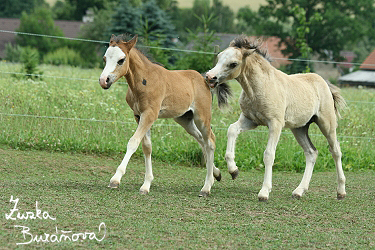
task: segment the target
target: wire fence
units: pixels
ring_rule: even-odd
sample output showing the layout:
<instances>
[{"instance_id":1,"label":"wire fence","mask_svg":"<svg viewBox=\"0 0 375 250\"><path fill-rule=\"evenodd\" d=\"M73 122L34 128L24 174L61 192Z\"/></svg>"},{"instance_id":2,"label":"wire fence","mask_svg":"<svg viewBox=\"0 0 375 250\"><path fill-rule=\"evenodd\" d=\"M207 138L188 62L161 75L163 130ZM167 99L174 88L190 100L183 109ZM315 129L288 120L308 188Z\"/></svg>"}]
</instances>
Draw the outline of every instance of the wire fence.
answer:
<instances>
[{"instance_id":1,"label":"wire fence","mask_svg":"<svg viewBox=\"0 0 375 250\"><path fill-rule=\"evenodd\" d=\"M88 42L95 43L108 44L108 41L94 40L78 38L73 38L60 36L56 36L41 34L30 33L13 31L4 30L0 30L0 32L5 33L9 33L17 35L21 35L34 36L44 37L58 39L72 40L75 41ZM209 54L214 55L218 53L211 52L192 50L181 49L175 48L157 47L153 46L137 45L140 47L144 47L152 49L156 49L174 51L178 52L191 53ZM339 65L344 64L348 64L349 62L331 61L323 60L319 60L288 58L273 58L271 59L276 60L301 61L308 62L316 63L337 64ZM351 62L349 63L353 65L358 66L362 65L367 66L375 66L375 64L366 64Z\"/></svg>"},{"instance_id":2,"label":"wire fence","mask_svg":"<svg viewBox=\"0 0 375 250\"><path fill-rule=\"evenodd\" d=\"M74 121L96 122L101 123L113 123L127 125L136 125L135 121L131 122L112 120L103 120L92 118L72 118L68 117L50 116L33 115L27 114L18 114L0 113L1 116L20 117L33 118L54 119ZM336 137L344 139L357 139L366 140L370 141L375 140L375 138L371 137L359 136L347 136L339 135ZM179 125L175 124L163 124L155 122L152 127L172 127L183 128ZM220 127L216 125L212 124L212 128L215 130L225 130L225 131L229 128L225 127ZM264 130L250 130L250 132L257 133L268 133L268 131ZM309 134L310 136L314 136L323 137L323 135L321 134ZM282 132L282 134L289 135L293 135L293 133L289 132Z\"/></svg>"},{"instance_id":3,"label":"wire fence","mask_svg":"<svg viewBox=\"0 0 375 250\"><path fill-rule=\"evenodd\" d=\"M75 121L96 122L106 123L129 124L136 124L133 122L129 122L110 120L103 120L92 118L76 118L53 116L46 116L27 114L20 114L0 113L1 116L18 117L34 118L45 119L54 119ZM54 36L42 34L38 34L22 32L11 31L5 30L0 30L0 32L5 33L9 33L17 35L34 36L44 37L56 39L61 39L95 43L108 44L108 41L92 40L86 39L65 37L59 36ZM81 78L77 78L64 76L59 76L40 74L28 74L17 72L0 71L1 74L16 75L26 75L36 77L51 78L72 80L87 81L93 81L97 82L98 79ZM187 50L183 49L171 48L148 46L138 45L141 47L146 47L152 49L156 49L173 51L187 53L192 53L209 54L214 55L217 53L211 52L200 51L192 50ZM301 59L283 58L271 58L275 60L301 61L315 63L338 64L348 64L348 62L331 61L319 60ZM339 138L348 139L352 139L375 140L375 138L370 137L356 136L338 136ZM375 102L359 101L354 101L348 100L347 103L370 104L375 104ZM164 126L177 127L181 127L176 124L161 124L155 123L153 127ZM360 65L375 66L375 64L370 64L352 63L350 64L358 66ZM214 129L221 130L227 130L227 128L220 127L213 125ZM253 132L264 133L268 132L264 130L250 130ZM310 134L313 136L322 136L324 135L318 134ZM283 134L294 135L291 133L287 132L283 132Z\"/></svg>"}]
</instances>

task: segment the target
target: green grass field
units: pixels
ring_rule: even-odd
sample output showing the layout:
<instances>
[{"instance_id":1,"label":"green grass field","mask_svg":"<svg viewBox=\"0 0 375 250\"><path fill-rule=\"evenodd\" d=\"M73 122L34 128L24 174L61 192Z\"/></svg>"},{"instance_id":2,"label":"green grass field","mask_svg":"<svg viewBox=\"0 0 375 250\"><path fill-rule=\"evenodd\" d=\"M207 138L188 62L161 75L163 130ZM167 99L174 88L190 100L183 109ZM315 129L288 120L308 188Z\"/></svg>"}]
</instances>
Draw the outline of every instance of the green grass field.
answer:
<instances>
[{"instance_id":1,"label":"green grass field","mask_svg":"<svg viewBox=\"0 0 375 250\"><path fill-rule=\"evenodd\" d=\"M65 67L42 66L41 69L45 75L41 81L19 80L8 74L1 74L0 83L0 100L3 104L0 108L0 143L18 149L36 149L52 151L113 155L123 155L128 141L136 129L136 124L131 110L125 102L127 84L116 84L106 91L99 86L97 81L102 69L84 69ZM348 102L348 108L343 113L343 119L339 121L338 135L343 153L343 170L375 169L374 160L375 150L374 145L375 132L373 124L375 117L375 89L365 89L343 88L342 93ZM171 119L159 119L152 128L153 158L170 163L194 166L201 162L201 151L195 140ZM267 141L267 128L260 127L255 130L244 133L239 136L236 151L236 163L242 169L263 169L263 154ZM238 119L240 113L238 98L241 88L235 81L230 84L234 90L234 96L230 103L230 109L221 112L214 103L212 125L217 141L217 149L215 155L215 164L224 169L227 127ZM289 130L284 130L276 152L275 169L299 172L304 169L304 154ZM319 152L315 170L324 171L333 169L334 164L328 149L328 143L314 124L309 132ZM20 65L0 62L0 72L18 72ZM141 157L142 153L141 147L136 154ZM47 76L57 76L62 78L49 77Z\"/></svg>"},{"instance_id":2,"label":"green grass field","mask_svg":"<svg viewBox=\"0 0 375 250\"><path fill-rule=\"evenodd\" d=\"M233 182L226 170L224 158L226 143L226 132L229 125L237 120L239 113L237 101L241 87L233 81L234 96L229 110L223 111L214 106L212 127L217 139L217 149L215 153L215 163L222 170L223 180L215 183L208 198L199 198L198 194L204 182L205 168L199 167L202 155L196 142L171 120L158 120L152 130L154 179L149 195L140 195L138 191L143 182L144 168L141 148L131 159L119 190L107 189L108 183L125 152L127 142L136 128L130 108L125 103L126 84L116 84L108 91L102 90L97 82L101 69L87 70L69 67L55 67L42 65L43 79L38 81L17 79L8 74L0 73L0 143L0 182L1 212L0 249L16 249L18 243L31 241L29 235L52 239L63 234L70 236L88 232L96 232L98 240L104 236L104 226L99 233L99 224L105 222L105 238L100 242L88 238L75 241L49 242L33 242L26 246L38 248L86 249L96 248L137 249L145 248L188 249L237 248L333 248L366 249L375 247L375 215L374 211L375 183L374 149L375 91L371 89L342 88L342 93L348 102L348 109L342 113L343 119L339 121L338 133L343 153L343 165L347 179L347 198L341 202L336 200L336 176L326 140L314 125L311 130L311 137L319 151L319 155L309 190L301 200L291 199L291 192L299 185L304 167L303 152L289 131L285 129L277 149L273 179L273 190L267 203L258 202L257 195L263 179L263 165L262 160L267 138L267 130L263 128L241 134L238 139L236 151L236 160L241 172L238 178ZM41 212L47 212L55 219L6 219L15 205L10 201L11 197L20 199L17 207L20 213L36 212L36 201ZM20 65L0 62L0 72L18 72Z\"/></svg>"},{"instance_id":3,"label":"green grass field","mask_svg":"<svg viewBox=\"0 0 375 250\"><path fill-rule=\"evenodd\" d=\"M154 161L154 170L155 178L149 195L140 195L138 191L143 182L144 169L142 160L136 157L132 159L119 190L107 189L108 182L119 162L120 158L99 157L90 155L58 153L50 153L43 151L22 151L1 147L0 152L1 221L0 240L0 249L13 249L17 244L31 241L31 236L50 234L61 235L61 230L72 232L65 235L71 236L78 233L95 232L100 240L104 235L104 227L99 234L98 226L104 221L106 229L105 238L101 242L87 239L74 242L65 241L52 243L32 242L26 246L47 249L99 248L130 249L158 248L169 249L236 249L264 248L273 249L313 248L348 249L367 249L375 247L375 217L374 208L375 172L371 170L347 172L347 199L340 201L336 200L336 178L334 172L317 172L313 176L309 192L300 200L291 199L291 193L302 178L302 174L278 171L273 174L274 186L269 201L265 203L258 202L257 195L263 179L263 172L254 170L242 172L236 180L232 181L230 175L224 171L222 181L214 184L210 198L199 198L198 193L204 182L205 169L196 167L184 167ZM46 212L56 220L45 219L25 220L6 220L5 216L14 208L14 202L9 202L11 197L19 199L18 207L20 213L35 212L36 201L41 212ZM29 227L29 233L23 238L22 229L14 225Z\"/></svg>"}]
</instances>

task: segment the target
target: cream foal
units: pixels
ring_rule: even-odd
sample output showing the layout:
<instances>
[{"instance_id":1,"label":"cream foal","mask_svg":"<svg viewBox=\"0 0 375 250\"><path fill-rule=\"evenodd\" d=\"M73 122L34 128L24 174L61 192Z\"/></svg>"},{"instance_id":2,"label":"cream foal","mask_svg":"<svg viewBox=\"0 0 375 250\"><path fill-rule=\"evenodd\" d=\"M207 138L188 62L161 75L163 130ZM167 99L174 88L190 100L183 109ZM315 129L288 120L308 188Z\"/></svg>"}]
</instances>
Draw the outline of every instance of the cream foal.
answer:
<instances>
[{"instance_id":1,"label":"cream foal","mask_svg":"<svg viewBox=\"0 0 375 250\"><path fill-rule=\"evenodd\" d=\"M308 130L311 123L315 122L327 139L336 166L338 183L337 194L337 199L342 199L346 196L345 187L345 178L342 167L341 158L342 154L336 136L337 119L339 107L345 105L344 99L340 96L338 88L328 83L315 73L288 75L274 68L267 59L267 54L263 51L246 36L240 36L232 41L229 47L218 55L218 61L215 67L206 73L206 79L211 88L231 79L236 79L240 84L243 90L239 101L242 112L237 122L231 124L228 130L228 139L225 159L233 179L238 175L238 169L234 161L235 144L237 136L244 131L255 128L260 125L267 126L269 130L268 142L264 155L265 174L263 184L258 196L260 201L268 200L272 185L272 167L274 162L276 147L283 127L290 128L299 144L303 148L306 159L306 168L301 182L291 195L296 198L300 198L308 189L318 152L312 143L308 135Z\"/></svg>"}]
</instances>

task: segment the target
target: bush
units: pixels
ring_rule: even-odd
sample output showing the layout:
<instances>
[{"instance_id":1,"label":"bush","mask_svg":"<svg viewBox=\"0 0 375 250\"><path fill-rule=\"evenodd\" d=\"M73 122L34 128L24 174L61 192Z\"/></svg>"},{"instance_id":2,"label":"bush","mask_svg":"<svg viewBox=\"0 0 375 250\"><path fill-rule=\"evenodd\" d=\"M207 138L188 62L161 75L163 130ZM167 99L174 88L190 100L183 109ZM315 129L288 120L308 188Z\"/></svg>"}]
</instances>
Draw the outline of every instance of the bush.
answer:
<instances>
[{"instance_id":1,"label":"bush","mask_svg":"<svg viewBox=\"0 0 375 250\"><path fill-rule=\"evenodd\" d=\"M62 30L57 26L55 24L50 10L46 8L38 7L32 11L32 13L28 14L24 11L20 20L20 27L15 31L30 33L47 35L58 36L64 36ZM17 35L16 40L17 44L24 47L29 46L35 48L37 48L41 56L43 56L50 51L52 51L59 47L62 47L65 43L65 41L61 39L52 39L48 37L40 36L31 36Z\"/></svg>"},{"instance_id":2,"label":"bush","mask_svg":"<svg viewBox=\"0 0 375 250\"><path fill-rule=\"evenodd\" d=\"M64 48L60 48L53 52L48 53L44 56L43 61L45 64L60 65L83 66L83 60L79 53L72 49L66 48L68 47L62 47Z\"/></svg>"},{"instance_id":3,"label":"bush","mask_svg":"<svg viewBox=\"0 0 375 250\"><path fill-rule=\"evenodd\" d=\"M18 62L22 61L20 59L21 57L22 47L18 45L14 45L14 47L11 43L7 43L5 46L5 60L12 62Z\"/></svg>"},{"instance_id":4,"label":"bush","mask_svg":"<svg viewBox=\"0 0 375 250\"><path fill-rule=\"evenodd\" d=\"M22 64L22 70L26 73L26 77L29 78L37 78L40 76L35 76L43 73L38 69L39 61L39 53L37 49L29 47L25 47L21 49L20 59Z\"/></svg>"}]
</instances>

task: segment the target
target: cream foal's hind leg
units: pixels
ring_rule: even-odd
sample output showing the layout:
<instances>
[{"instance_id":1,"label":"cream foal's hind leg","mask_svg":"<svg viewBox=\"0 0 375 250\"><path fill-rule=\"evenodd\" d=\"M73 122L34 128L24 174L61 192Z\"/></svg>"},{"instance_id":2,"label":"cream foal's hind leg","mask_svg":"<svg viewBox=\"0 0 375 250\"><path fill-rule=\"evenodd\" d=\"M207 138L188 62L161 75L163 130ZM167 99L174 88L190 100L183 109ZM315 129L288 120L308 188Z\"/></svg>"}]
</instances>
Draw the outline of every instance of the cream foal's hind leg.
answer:
<instances>
[{"instance_id":1,"label":"cream foal's hind leg","mask_svg":"<svg viewBox=\"0 0 375 250\"><path fill-rule=\"evenodd\" d=\"M336 134L336 120L334 119L329 120L329 119L324 120L320 118L319 118L317 122L318 125L320 129L326 138L328 142L330 147L330 151L335 162L336 169L337 175L337 181L338 185L337 190L337 199L340 199L338 200L344 199L346 195L345 186L346 179L342 168L342 163L341 159L342 155L339 142L338 142Z\"/></svg>"},{"instance_id":2,"label":"cream foal's hind leg","mask_svg":"<svg viewBox=\"0 0 375 250\"><path fill-rule=\"evenodd\" d=\"M299 185L292 193L292 197L298 199L308 190L315 162L318 155L318 152L311 141L308 135L309 124L305 126L300 128L292 129L292 131L297 141L300 145L303 148L306 160L306 166L304 174L300 184Z\"/></svg>"},{"instance_id":3,"label":"cream foal's hind leg","mask_svg":"<svg viewBox=\"0 0 375 250\"><path fill-rule=\"evenodd\" d=\"M250 119L246 118L242 112L239 117L238 121L230 125L228 129L227 136L228 137L227 146L225 157L226 163L227 161L228 170L232 177L232 179L235 179L238 175L238 169L234 160L235 156L235 146L236 140L239 134L247 130L253 129L257 127L257 125L253 123Z\"/></svg>"}]
</instances>

